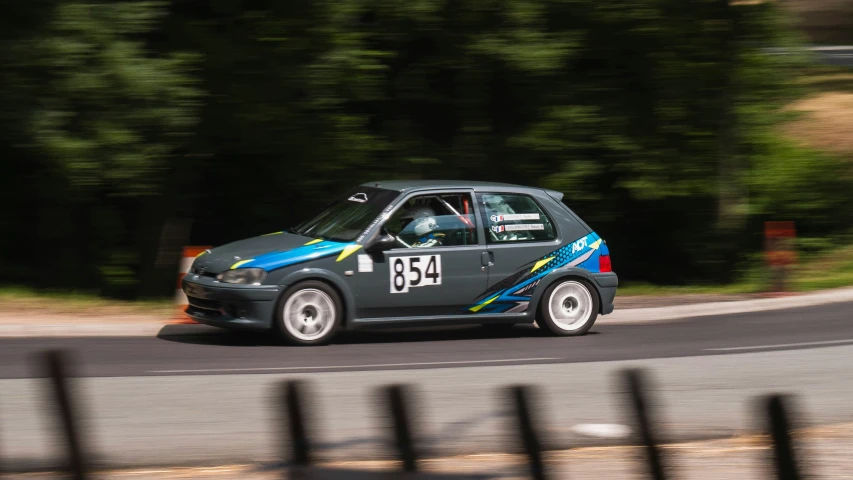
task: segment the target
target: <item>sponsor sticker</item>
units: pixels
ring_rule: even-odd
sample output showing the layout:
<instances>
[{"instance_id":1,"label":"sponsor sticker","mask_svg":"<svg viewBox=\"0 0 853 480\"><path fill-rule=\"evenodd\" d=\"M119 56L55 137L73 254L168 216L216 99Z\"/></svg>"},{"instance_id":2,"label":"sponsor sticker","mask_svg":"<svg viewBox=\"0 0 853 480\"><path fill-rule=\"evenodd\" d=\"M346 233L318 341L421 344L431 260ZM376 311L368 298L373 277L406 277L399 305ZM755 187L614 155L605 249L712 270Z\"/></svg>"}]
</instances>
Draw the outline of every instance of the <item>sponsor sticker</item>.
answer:
<instances>
[{"instance_id":1,"label":"sponsor sticker","mask_svg":"<svg viewBox=\"0 0 853 480\"><path fill-rule=\"evenodd\" d=\"M366 273L373 272L374 263L370 256L366 254L360 254L357 256L358 262L358 272L362 272Z\"/></svg>"},{"instance_id":2,"label":"sponsor sticker","mask_svg":"<svg viewBox=\"0 0 853 480\"><path fill-rule=\"evenodd\" d=\"M519 231L523 231L544 230L544 224L517 224L513 225L500 225L491 227L492 231L499 233L504 232Z\"/></svg>"},{"instance_id":3,"label":"sponsor sticker","mask_svg":"<svg viewBox=\"0 0 853 480\"><path fill-rule=\"evenodd\" d=\"M584 249L588 245L587 241L587 237L584 237L579 240L573 243L572 246L572 254L574 254Z\"/></svg>"},{"instance_id":4,"label":"sponsor sticker","mask_svg":"<svg viewBox=\"0 0 853 480\"><path fill-rule=\"evenodd\" d=\"M347 200L360 203L365 203L368 199L367 195L364 193L357 193L353 195Z\"/></svg>"},{"instance_id":5,"label":"sponsor sticker","mask_svg":"<svg viewBox=\"0 0 853 480\"><path fill-rule=\"evenodd\" d=\"M495 223L506 221L529 220L540 220L540 215L536 213L531 214L517 214L495 215L491 215L490 220Z\"/></svg>"}]
</instances>

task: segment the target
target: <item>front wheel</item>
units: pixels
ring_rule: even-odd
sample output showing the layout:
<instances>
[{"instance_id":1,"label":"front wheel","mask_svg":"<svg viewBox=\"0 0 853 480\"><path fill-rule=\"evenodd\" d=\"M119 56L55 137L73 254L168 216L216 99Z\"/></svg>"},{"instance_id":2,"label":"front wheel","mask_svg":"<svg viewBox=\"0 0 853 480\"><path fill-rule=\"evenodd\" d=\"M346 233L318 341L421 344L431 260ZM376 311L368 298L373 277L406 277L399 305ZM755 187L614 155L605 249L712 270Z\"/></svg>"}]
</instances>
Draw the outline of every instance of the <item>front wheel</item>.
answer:
<instances>
[{"instance_id":1,"label":"front wheel","mask_svg":"<svg viewBox=\"0 0 853 480\"><path fill-rule=\"evenodd\" d=\"M343 313L342 303L339 296L335 290L325 283L317 281L307 281L295 285L286 291L277 311L276 328L281 337L288 343L299 345L322 345L331 340L340 324Z\"/></svg>"},{"instance_id":2,"label":"front wheel","mask_svg":"<svg viewBox=\"0 0 853 480\"><path fill-rule=\"evenodd\" d=\"M555 282L546 290L540 303L539 319L536 320L540 327L556 336L575 336L584 335L593 326L599 311L599 300L597 294L589 283L583 280L574 278Z\"/></svg>"}]
</instances>

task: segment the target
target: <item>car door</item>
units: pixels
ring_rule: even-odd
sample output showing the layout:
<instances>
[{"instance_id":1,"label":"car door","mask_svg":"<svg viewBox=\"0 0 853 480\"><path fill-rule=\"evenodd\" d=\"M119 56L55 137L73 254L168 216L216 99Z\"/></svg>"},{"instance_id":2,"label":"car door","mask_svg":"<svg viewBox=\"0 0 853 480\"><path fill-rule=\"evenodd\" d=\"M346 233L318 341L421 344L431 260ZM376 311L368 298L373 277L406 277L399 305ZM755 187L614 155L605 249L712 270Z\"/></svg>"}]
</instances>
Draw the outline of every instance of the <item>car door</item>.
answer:
<instances>
[{"instance_id":1,"label":"car door","mask_svg":"<svg viewBox=\"0 0 853 480\"><path fill-rule=\"evenodd\" d=\"M398 206L381 228L398 239L398 246L385 252L359 254L359 272L348 278L356 301L356 318L422 317L455 315L469 313L466 309L486 287L488 276L485 266L486 252L472 191L450 190L411 194Z\"/></svg>"},{"instance_id":2,"label":"car door","mask_svg":"<svg viewBox=\"0 0 853 480\"><path fill-rule=\"evenodd\" d=\"M547 263L540 263L561 247L555 223L533 196L521 193L483 192L476 195L485 225L484 231L489 254L488 279L489 286L481 297L476 308L479 313L520 313L526 311L532 294L537 285L536 276Z\"/></svg>"}]
</instances>

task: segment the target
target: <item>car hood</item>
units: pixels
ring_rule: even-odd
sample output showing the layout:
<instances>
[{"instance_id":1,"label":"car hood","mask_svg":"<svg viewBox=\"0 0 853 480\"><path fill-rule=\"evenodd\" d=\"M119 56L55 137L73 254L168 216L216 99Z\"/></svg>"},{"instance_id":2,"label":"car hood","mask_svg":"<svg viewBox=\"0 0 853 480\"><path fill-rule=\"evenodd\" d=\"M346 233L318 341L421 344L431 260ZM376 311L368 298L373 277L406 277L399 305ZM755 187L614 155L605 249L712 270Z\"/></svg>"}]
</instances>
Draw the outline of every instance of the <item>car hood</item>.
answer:
<instances>
[{"instance_id":1,"label":"car hood","mask_svg":"<svg viewBox=\"0 0 853 480\"><path fill-rule=\"evenodd\" d=\"M347 256L362 247L354 242L341 242L318 239L287 233L277 233L237 241L211 249L197 258L193 266L193 273L217 274L229 269L244 268L261 268L268 271L315 259L334 255Z\"/></svg>"}]
</instances>

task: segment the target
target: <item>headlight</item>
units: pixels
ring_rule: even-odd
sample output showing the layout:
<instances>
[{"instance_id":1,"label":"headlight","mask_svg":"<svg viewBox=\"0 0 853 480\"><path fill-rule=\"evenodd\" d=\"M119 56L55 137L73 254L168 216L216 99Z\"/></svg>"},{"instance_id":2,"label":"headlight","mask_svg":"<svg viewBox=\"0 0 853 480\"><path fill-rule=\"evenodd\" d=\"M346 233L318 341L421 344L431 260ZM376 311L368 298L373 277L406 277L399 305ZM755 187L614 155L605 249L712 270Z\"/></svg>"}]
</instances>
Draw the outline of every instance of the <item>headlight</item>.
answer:
<instances>
[{"instance_id":1,"label":"headlight","mask_svg":"<svg viewBox=\"0 0 853 480\"><path fill-rule=\"evenodd\" d=\"M245 268L243 269L230 270L217 275L216 279L221 282L225 283L240 284L260 284L265 277L266 272L260 268Z\"/></svg>"}]
</instances>

